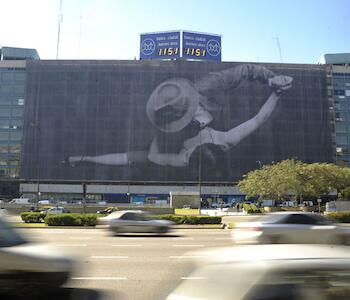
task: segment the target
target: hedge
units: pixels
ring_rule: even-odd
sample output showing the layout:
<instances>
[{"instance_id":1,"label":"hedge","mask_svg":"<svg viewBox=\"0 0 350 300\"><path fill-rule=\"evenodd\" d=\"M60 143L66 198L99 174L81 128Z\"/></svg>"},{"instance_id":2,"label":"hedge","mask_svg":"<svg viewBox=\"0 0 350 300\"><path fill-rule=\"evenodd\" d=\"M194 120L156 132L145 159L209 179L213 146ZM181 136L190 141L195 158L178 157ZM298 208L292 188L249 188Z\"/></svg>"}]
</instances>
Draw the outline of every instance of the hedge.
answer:
<instances>
[{"instance_id":1,"label":"hedge","mask_svg":"<svg viewBox=\"0 0 350 300\"><path fill-rule=\"evenodd\" d=\"M350 211L343 211L339 212L331 212L326 214L326 217L337 221L343 223L350 223Z\"/></svg>"},{"instance_id":2,"label":"hedge","mask_svg":"<svg viewBox=\"0 0 350 300\"><path fill-rule=\"evenodd\" d=\"M261 213L261 210L254 204L243 204L243 206L244 210L248 213Z\"/></svg>"},{"instance_id":3,"label":"hedge","mask_svg":"<svg viewBox=\"0 0 350 300\"><path fill-rule=\"evenodd\" d=\"M101 215L99 214L86 214L70 213L66 213L64 214L47 214L45 218L45 223L50 226L95 226L97 222L97 217L101 217Z\"/></svg>"},{"instance_id":4,"label":"hedge","mask_svg":"<svg viewBox=\"0 0 350 300\"><path fill-rule=\"evenodd\" d=\"M46 213L34 212L22 212L20 215L22 220L26 223L42 223L44 220L47 214Z\"/></svg>"},{"instance_id":5,"label":"hedge","mask_svg":"<svg viewBox=\"0 0 350 300\"><path fill-rule=\"evenodd\" d=\"M200 224L221 224L222 217L212 216L202 216L182 215L184 216L179 215L165 214L167 215L162 215L152 216L155 218L173 221L176 224L189 224L193 225Z\"/></svg>"}]
</instances>

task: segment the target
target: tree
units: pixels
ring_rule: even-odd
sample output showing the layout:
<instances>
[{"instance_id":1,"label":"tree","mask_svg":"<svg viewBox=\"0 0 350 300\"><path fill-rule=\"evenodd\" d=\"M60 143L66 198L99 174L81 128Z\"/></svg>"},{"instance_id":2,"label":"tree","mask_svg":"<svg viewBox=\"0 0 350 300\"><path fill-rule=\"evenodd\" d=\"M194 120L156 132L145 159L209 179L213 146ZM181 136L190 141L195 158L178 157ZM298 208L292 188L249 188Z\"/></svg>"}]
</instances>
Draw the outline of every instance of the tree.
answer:
<instances>
[{"instance_id":1,"label":"tree","mask_svg":"<svg viewBox=\"0 0 350 300\"><path fill-rule=\"evenodd\" d=\"M262 196L277 200L283 197L293 195L297 197L317 197L328 194L333 190L341 191L350 188L350 169L337 166L333 164L325 163L316 163L308 164L292 159L288 159L271 165L265 165L260 169L248 173L244 177L238 184L241 190L249 196Z\"/></svg>"}]
</instances>

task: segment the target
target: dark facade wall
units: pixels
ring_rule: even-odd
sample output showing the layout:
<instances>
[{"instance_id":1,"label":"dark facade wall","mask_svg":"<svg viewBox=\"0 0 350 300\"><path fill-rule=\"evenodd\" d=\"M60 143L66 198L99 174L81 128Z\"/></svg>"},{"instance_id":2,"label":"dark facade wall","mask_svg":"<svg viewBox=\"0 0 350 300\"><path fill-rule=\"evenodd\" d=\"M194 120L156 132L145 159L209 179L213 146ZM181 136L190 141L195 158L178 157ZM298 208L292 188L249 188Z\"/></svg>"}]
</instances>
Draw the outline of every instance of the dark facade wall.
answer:
<instances>
[{"instance_id":1,"label":"dark facade wall","mask_svg":"<svg viewBox=\"0 0 350 300\"><path fill-rule=\"evenodd\" d=\"M228 63L169 61L28 61L27 70L26 104L21 173L22 179L36 179L38 175L38 161L40 161L40 178L50 180L138 181L147 182L183 182L198 181L199 151L201 155L202 180L209 182L229 182L240 179L243 174L258 167L258 163L267 164L289 158L295 158L308 162L332 162L332 151L331 128L327 98L325 67L312 65L264 64L247 65L239 63ZM250 133L237 126L255 117L274 91L267 83L275 74L293 77L293 85L282 94L266 120ZM174 120L182 120L181 126L193 118L194 112L188 113L194 107L200 107L213 118L199 135L199 125L191 122L180 131L177 127L176 132L164 132L158 128L165 129ZM227 132L231 130L230 143L225 143L220 132ZM147 115L146 108L149 101L155 101L150 105L151 116ZM152 141L156 138L157 151L151 150ZM180 158L169 163L171 154ZM151 151L158 155L155 159L148 157ZM175 78L186 78L172 80L167 86L164 81ZM188 142L193 136L196 140L188 147ZM66 163L75 159L74 166ZM244 138L236 138L240 136L248 135ZM188 118L184 121L185 113Z\"/></svg>"}]
</instances>

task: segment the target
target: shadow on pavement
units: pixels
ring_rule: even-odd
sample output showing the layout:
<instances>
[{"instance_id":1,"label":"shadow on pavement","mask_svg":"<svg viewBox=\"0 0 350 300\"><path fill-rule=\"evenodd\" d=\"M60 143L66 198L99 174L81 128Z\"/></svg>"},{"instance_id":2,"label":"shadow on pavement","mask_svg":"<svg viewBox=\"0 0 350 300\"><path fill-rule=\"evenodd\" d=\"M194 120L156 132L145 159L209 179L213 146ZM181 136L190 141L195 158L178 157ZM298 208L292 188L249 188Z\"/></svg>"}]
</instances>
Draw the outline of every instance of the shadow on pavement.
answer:
<instances>
[{"instance_id":1,"label":"shadow on pavement","mask_svg":"<svg viewBox=\"0 0 350 300\"><path fill-rule=\"evenodd\" d=\"M2 294L0 292L0 299L7 300L48 300L46 299L53 300L98 300L123 299L114 293L111 299L111 295L103 291L97 290L78 288L61 288L51 293L47 293L33 296L14 296Z\"/></svg>"}]
</instances>

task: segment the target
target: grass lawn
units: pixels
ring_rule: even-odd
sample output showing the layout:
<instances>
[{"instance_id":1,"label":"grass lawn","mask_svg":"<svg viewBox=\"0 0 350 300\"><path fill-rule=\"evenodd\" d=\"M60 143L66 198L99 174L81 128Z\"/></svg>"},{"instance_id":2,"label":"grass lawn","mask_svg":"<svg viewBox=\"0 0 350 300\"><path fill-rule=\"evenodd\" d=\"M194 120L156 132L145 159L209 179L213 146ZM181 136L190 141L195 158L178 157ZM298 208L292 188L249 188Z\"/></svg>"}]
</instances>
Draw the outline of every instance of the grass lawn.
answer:
<instances>
[{"instance_id":1,"label":"grass lawn","mask_svg":"<svg viewBox=\"0 0 350 300\"><path fill-rule=\"evenodd\" d=\"M181 209L177 208L176 210L175 208L175 215L199 215L199 209Z\"/></svg>"},{"instance_id":2,"label":"grass lawn","mask_svg":"<svg viewBox=\"0 0 350 300\"><path fill-rule=\"evenodd\" d=\"M21 222L19 223L12 223L10 224L14 227L27 227L36 228L49 227L44 223L29 223Z\"/></svg>"}]
</instances>

